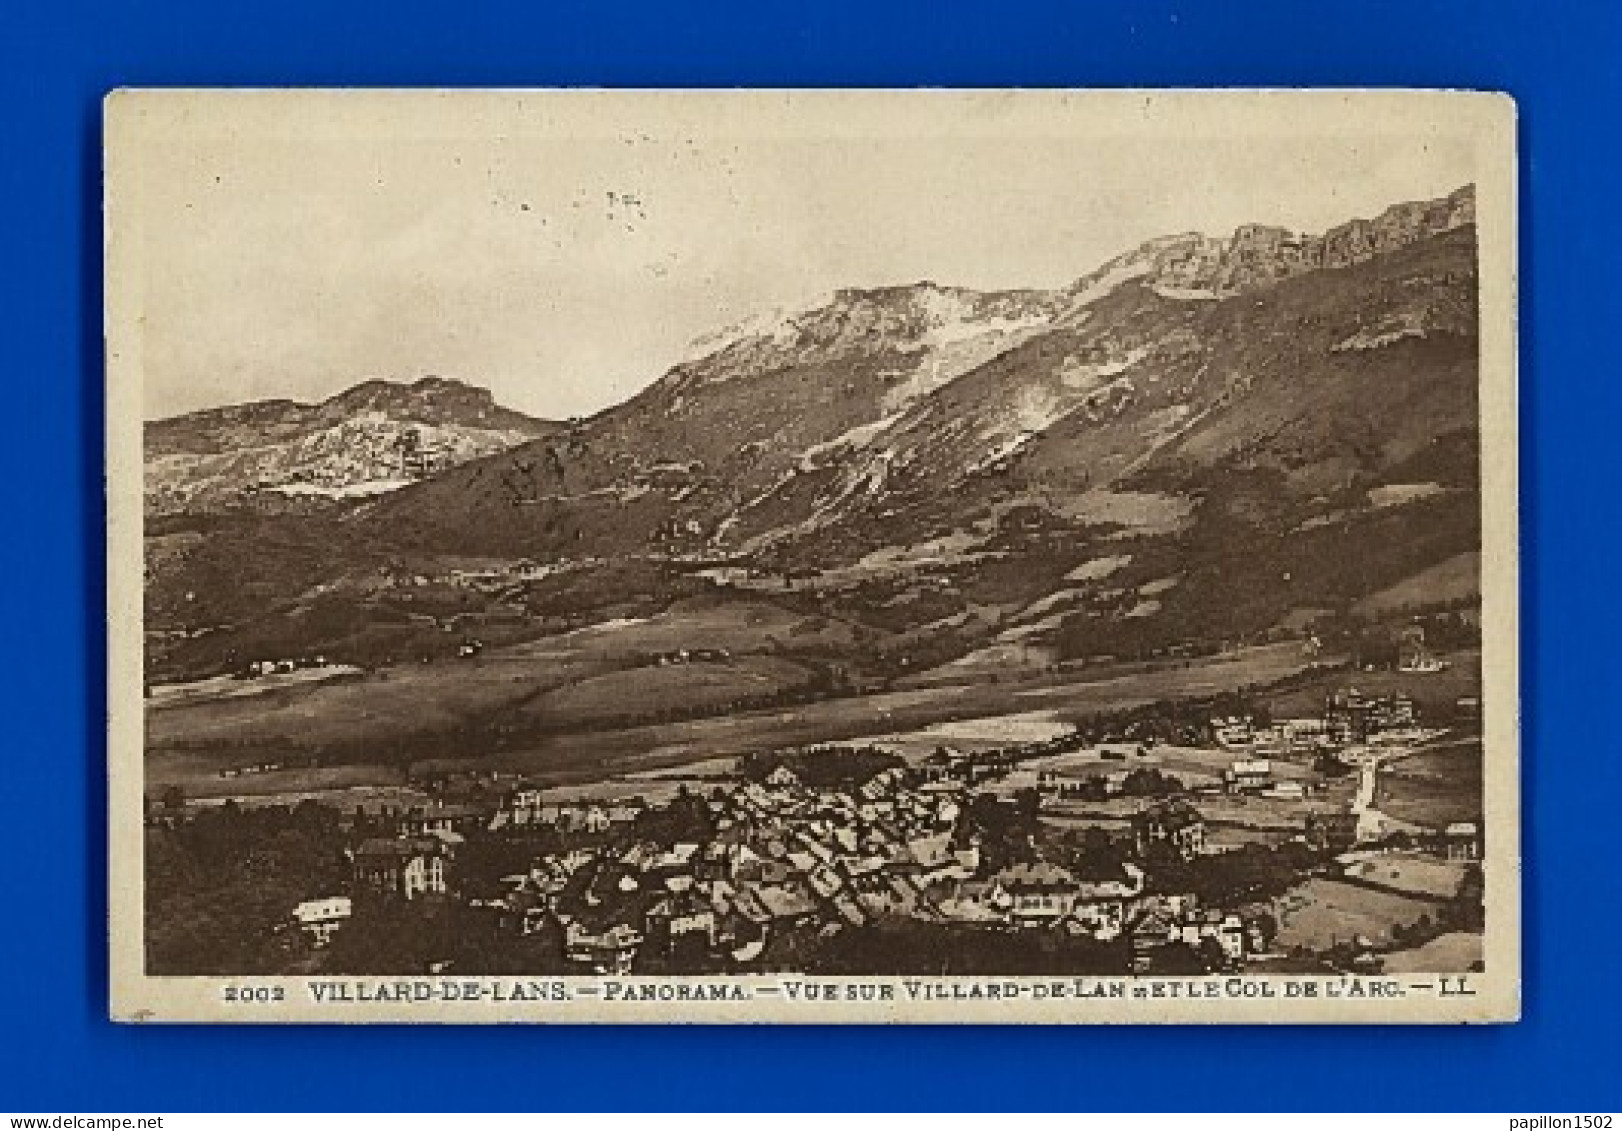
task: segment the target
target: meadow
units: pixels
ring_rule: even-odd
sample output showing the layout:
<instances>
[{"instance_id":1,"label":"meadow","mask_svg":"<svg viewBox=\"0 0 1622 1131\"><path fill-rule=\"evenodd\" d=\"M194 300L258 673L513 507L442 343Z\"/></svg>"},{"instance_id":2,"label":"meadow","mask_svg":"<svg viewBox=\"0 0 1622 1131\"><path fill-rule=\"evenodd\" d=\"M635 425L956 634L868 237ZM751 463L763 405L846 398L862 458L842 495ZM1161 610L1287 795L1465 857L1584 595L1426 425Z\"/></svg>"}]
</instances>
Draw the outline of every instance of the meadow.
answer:
<instances>
[{"instance_id":1,"label":"meadow","mask_svg":"<svg viewBox=\"0 0 1622 1131\"><path fill-rule=\"evenodd\" d=\"M194 796L304 790L319 782L345 785L399 781L409 769L501 768L556 782L579 782L774 748L887 736L937 743L958 732L929 729L970 719L981 736L997 734L996 718L1012 715L1011 741L1039 716L1047 731L1093 714L1265 684L1308 667L1313 661L1294 644L1262 646L1200 659L1037 674L1023 679L852 695L831 682L837 655L850 647L850 627L842 622L766 606L708 603L487 650L478 656L390 667L335 682L281 686L264 694L181 697L147 705L148 790L178 785ZM224 778L221 771L270 763L283 768L249 776ZM703 659L677 653L706 651Z\"/></svg>"}]
</instances>

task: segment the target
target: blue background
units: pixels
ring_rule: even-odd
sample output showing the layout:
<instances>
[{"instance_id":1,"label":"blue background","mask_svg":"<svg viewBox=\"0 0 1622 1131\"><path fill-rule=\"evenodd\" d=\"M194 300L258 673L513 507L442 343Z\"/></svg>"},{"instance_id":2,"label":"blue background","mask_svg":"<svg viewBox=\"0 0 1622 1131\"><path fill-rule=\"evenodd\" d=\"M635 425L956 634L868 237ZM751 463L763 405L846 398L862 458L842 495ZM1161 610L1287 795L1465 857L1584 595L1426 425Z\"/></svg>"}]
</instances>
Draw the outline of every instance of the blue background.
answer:
<instances>
[{"instance_id":1,"label":"blue background","mask_svg":"<svg viewBox=\"0 0 1622 1131\"><path fill-rule=\"evenodd\" d=\"M888 1106L1254 1109L1415 1108L1563 1111L1622 1108L1622 955L1616 602L1618 423L1622 416L1618 115L1622 105L1622 7L1612 3L1319 3L1279 0L1214 3L788 4L688 5L662 0L587 3L281 0L268 4L8 0L0 9L0 367L7 409L0 427L0 485L10 536L0 548L0 700L5 704L4 851L0 882L0 1110ZM131 1028L106 1023L100 344L98 99L118 85L1414 85L1508 89L1521 103L1526 934L1525 1020L1516 1026L1441 1030L814 1030Z\"/></svg>"}]
</instances>

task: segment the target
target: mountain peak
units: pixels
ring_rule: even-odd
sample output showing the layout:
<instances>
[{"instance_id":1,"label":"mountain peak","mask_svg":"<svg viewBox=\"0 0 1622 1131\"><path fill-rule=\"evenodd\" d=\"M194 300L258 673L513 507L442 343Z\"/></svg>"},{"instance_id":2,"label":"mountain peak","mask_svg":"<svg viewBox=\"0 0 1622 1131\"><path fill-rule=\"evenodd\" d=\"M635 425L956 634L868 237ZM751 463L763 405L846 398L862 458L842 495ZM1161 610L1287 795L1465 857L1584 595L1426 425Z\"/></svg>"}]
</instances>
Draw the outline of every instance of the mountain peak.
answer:
<instances>
[{"instance_id":1,"label":"mountain peak","mask_svg":"<svg viewBox=\"0 0 1622 1131\"><path fill-rule=\"evenodd\" d=\"M148 500L157 509L233 503L247 496L269 492L287 496L332 497L379 492L549 433L558 426L498 405L489 390L458 380L432 375L406 381L370 378L315 404L280 399L225 406L149 423L144 431L147 457L165 457L162 469L148 472Z\"/></svg>"}]
</instances>

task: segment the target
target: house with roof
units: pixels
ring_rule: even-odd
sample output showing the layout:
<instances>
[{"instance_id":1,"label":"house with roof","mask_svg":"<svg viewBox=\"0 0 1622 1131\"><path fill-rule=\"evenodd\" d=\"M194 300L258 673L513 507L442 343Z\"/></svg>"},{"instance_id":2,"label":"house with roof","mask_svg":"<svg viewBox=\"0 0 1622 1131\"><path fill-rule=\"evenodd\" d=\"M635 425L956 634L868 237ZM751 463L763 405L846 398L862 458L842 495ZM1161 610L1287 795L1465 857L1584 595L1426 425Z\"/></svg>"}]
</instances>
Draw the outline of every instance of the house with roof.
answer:
<instances>
[{"instance_id":1,"label":"house with roof","mask_svg":"<svg viewBox=\"0 0 1622 1131\"><path fill-rule=\"evenodd\" d=\"M820 916L818 903L805 888L797 884L744 885L730 895L728 912L719 920L716 933L717 945L730 950L737 961L748 961L760 956L773 941L817 922Z\"/></svg>"},{"instance_id":2,"label":"house with roof","mask_svg":"<svg viewBox=\"0 0 1622 1131\"><path fill-rule=\"evenodd\" d=\"M297 927L309 940L312 946L319 948L327 946L334 935L350 920L352 913L352 902L349 896L330 896L301 902L292 910L292 920Z\"/></svg>"},{"instance_id":3,"label":"house with roof","mask_svg":"<svg viewBox=\"0 0 1622 1131\"><path fill-rule=\"evenodd\" d=\"M753 850L749 847L747 833L741 826L734 824L718 830L714 837L701 847L693 862L694 875L700 880L706 882L735 876L738 859L745 853L753 855Z\"/></svg>"},{"instance_id":4,"label":"house with roof","mask_svg":"<svg viewBox=\"0 0 1622 1131\"><path fill-rule=\"evenodd\" d=\"M871 825L891 819L896 811L896 804L893 798L880 796L876 798L863 798L859 803L857 809L857 818L863 825Z\"/></svg>"},{"instance_id":5,"label":"house with roof","mask_svg":"<svg viewBox=\"0 0 1622 1131\"><path fill-rule=\"evenodd\" d=\"M957 754L941 746L918 764L915 771L920 779L927 784L942 784L962 780L955 771L958 764Z\"/></svg>"},{"instance_id":6,"label":"house with roof","mask_svg":"<svg viewBox=\"0 0 1622 1131\"><path fill-rule=\"evenodd\" d=\"M480 828L487 821L482 811L471 805L459 803L449 803L408 809L396 821L397 835L404 837L417 837L452 834L463 836Z\"/></svg>"},{"instance_id":7,"label":"house with roof","mask_svg":"<svg viewBox=\"0 0 1622 1131\"><path fill-rule=\"evenodd\" d=\"M1213 717L1210 721L1210 728L1214 741L1220 746L1227 748L1244 747L1250 745L1252 740L1252 719L1247 716L1229 716L1225 717Z\"/></svg>"},{"instance_id":8,"label":"house with roof","mask_svg":"<svg viewBox=\"0 0 1622 1131\"><path fill-rule=\"evenodd\" d=\"M1191 895L1156 895L1139 898L1130 905L1126 921L1126 932L1132 948L1132 969L1134 973L1153 973L1160 969L1170 946L1196 948L1207 932L1222 934L1217 943L1226 947L1232 944L1233 923L1229 923L1226 913L1202 913L1197 899ZM1243 925L1239 924L1240 945L1242 946Z\"/></svg>"},{"instance_id":9,"label":"house with roof","mask_svg":"<svg viewBox=\"0 0 1622 1131\"><path fill-rule=\"evenodd\" d=\"M421 837L374 838L363 842L353 853L353 865L356 884L380 893L395 895L409 900L428 895L445 895L449 889L448 875L452 846L439 836Z\"/></svg>"},{"instance_id":10,"label":"house with roof","mask_svg":"<svg viewBox=\"0 0 1622 1131\"><path fill-rule=\"evenodd\" d=\"M764 912L765 918L757 920L777 932L808 924L818 918L818 904L808 888L798 883L763 884L747 893L753 897L747 914Z\"/></svg>"},{"instance_id":11,"label":"house with roof","mask_svg":"<svg viewBox=\"0 0 1622 1131\"><path fill-rule=\"evenodd\" d=\"M1132 955L1131 962L1132 972L1137 975L1155 971L1164 949L1179 938L1180 921L1174 910L1162 902L1156 901L1144 907L1129 921L1128 928Z\"/></svg>"},{"instance_id":12,"label":"house with roof","mask_svg":"<svg viewBox=\"0 0 1622 1131\"><path fill-rule=\"evenodd\" d=\"M1472 822L1455 822L1446 826L1443 835L1444 850L1447 859L1453 861L1478 861L1481 857L1481 839L1478 825Z\"/></svg>"},{"instance_id":13,"label":"house with roof","mask_svg":"<svg viewBox=\"0 0 1622 1131\"><path fill-rule=\"evenodd\" d=\"M570 918L565 925L565 955L569 960L587 965L596 973L622 975L630 973L637 955L644 941L643 933L628 922L615 922L595 928L582 920Z\"/></svg>"},{"instance_id":14,"label":"house with roof","mask_svg":"<svg viewBox=\"0 0 1622 1131\"><path fill-rule=\"evenodd\" d=\"M784 854L784 859L793 871L803 876L808 875L818 866L819 860L815 855L803 848L796 847L789 850Z\"/></svg>"},{"instance_id":15,"label":"house with roof","mask_svg":"<svg viewBox=\"0 0 1622 1131\"><path fill-rule=\"evenodd\" d=\"M645 811L646 807L640 800L633 799L626 801L621 801L602 809L603 818L606 823L603 828L634 822L641 813Z\"/></svg>"},{"instance_id":16,"label":"house with roof","mask_svg":"<svg viewBox=\"0 0 1622 1131\"><path fill-rule=\"evenodd\" d=\"M537 785L519 781L508 790L491 822L492 828L510 825L523 826L542 823L546 809L542 789Z\"/></svg>"},{"instance_id":17,"label":"house with roof","mask_svg":"<svg viewBox=\"0 0 1622 1131\"><path fill-rule=\"evenodd\" d=\"M1011 865L996 873L991 879L994 888L1006 894L1007 914L1012 922L1020 926L1035 926L1050 925L1071 915L1080 885L1074 874L1062 866L1044 861ZM998 902L994 894L993 903Z\"/></svg>"},{"instance_id":18,"label":"house with roof","mask_svg":"<svg viewBox=\"0 0 1622 1131\"><path fill-rule=\"evenodd\" d=\"M898 767L893 767L881 771L870 778L859 788L863 796L875 799L894 794L901 789L905 782L906 775L904 770Z\"/></svg>"},{"instance_id":19,"label":"house with roof","mask_svg":"<svg viewBox=\"0 0 1622 1131\"><path fill-rule=\"evenodd\" d=\"M752 961L763 953L766 945L768 916L761 914L750 897L726 881L716 881L708 887L707 894L714 919L712 946L729 954L736 962ZM745 913L746 904L751 914Z\"/></svg>"},{"instance_id":20,"label":"house with roof","mask_svg":"<svg viewBox=\"0 0 1622 1131\"><path fill-rule=\"evenodd\" d=\"M673 948L687 943L700 944L707 948L713 944L717 926L715 910L708 899L692 889L668 894L650 907L646 916L647 935L663 939Z\"/></svg>"},{"instance_id":21,"label":"house with roof","mask_svg":"<svg viewBox=\"0 0 1622 1131\"><path fill-rule=\"evenodd\" d=\"M617 863L625 870L638 873L647 870L660 853L660 847L657 843L649 841L636 841L629 846L619 855Z\"/></svg>"},{"instance_id":22,"label":"house with roof","mask_svg":"<svg viewBox=\"0 0 1622 1131\"><path fill-rule=\"evenodd\" d=\"M901 918L926 916L931 913L927 899L915 881L906 875L875 871L851 878L849 882L852 895L860 909L870 918Z\"/></svg>"},{"instance_id":23,"label":"house with roof","mask_svg":"<svg viewBox=\"0 0 1622 1131\"><path fill-rule=\"evenodd\" d=\"M1007 893L986 878L944 882L931 889L933 902L942 918L949 921L984 924L1006 924L1011 900Z\"/></svg>"},{"instance_id":24,"label":"house with roof","mask_svg":"<svg viewBox=\"0 0 1622 1131\"><path fill-rule=\"evenodd\" d=\"M1145 856L1157 845L1169 846L1181 857L1186 860L1202 853L1206 847L1206 832L1204 820L1194 807L1181 799L1154 803L1132 817L1132 831L1138 856Z\"/></svg>"},{"instance_id":25,"label":"house with roof","mask_svg":"<svg viewBox=\"0 0 1622 1131\"><path fill-rule=\"evenodd\" d=\"M1228 967L1235 968L1242 965L1246 946L1246 927L1239 915L1213 908L1189 912L1177 925L1178 940L1203 953L1207 940L1214 941Z\"/></svg>"},{"instance_id":26,"label":"house with roof","mask_svg":"<svg viewBox=\"0 0 1622 1131\"><path fill-rule=\"evenodd\" d=\"M785 764L779 763L764 780L764 784L770 789L779 792L787 792L799 789L802 784L801 779Z\"/></svg>"},{"instance_id":27,"label":"house with roof","mask_svg":"<svg viewBox=\"0 0 1622 1131\"><path fill-rule=\"evenodd\" d=\"M1070 918L1077 932L1088 934L1101 941L1117 938L1124 932L1128 905L1143 894L1146 878L1142 869L1131 863L1124 863L1106 873L1078 877Z\"/></svg>"},{"instance_id":28,"label":"house with roof","mask_svg":"<svg viewBox=\"0 0 1622 1131\"><path fill-rule=\"evenodd\" d=\"M694 842L683 842L672 846L659 854L645 866L651 882L662 885L669 891L683 891L692 887L695 882L699 859L700 846Z\"/></svg>"},{"instance_id":29,"label":"house with roof","mask_svg":"<svg viewBox=\"0 0 1622 1131\"><path fill-rule=\"evenodd\" d=\"M845 886L845 879L837 870L826 864L819 864L806 876L806 883L814 895L822 899L829 900L834 899Z\"/></svg>"},{"instance_id":30,"label":"house with roof","mask_svg":"<svg viewBox=\"0 0 1622 1131\"><path fill-rule=\"evenodd\" d=\"M602 833L612 825L608 809L596 802L569 802L557 804L544 804L537 811L537 819L533 823L551 824L564 833Z\"/></svg>"},{"instance_id":31,"label":"house with roof","mask_svg":"<svg viewBox=\"0 0 1622 1131\"><path fill-rule=\"evenodd\" d=\"M867 922L867 916L856 899L848 892L841 892L832 897L831 904L838 917L846 923L852 926L861 926Z\"/></svg>"},{"instance_id":32,"label":"house with roof","mask_svg":"<svg viewBox=\"0 0 1622 1131\"><path fill-rule=\"evenodd\" d=\"M541 893L527 888L523 888L509 893L493 904L501 928L523 936L531 935L543 929L553 912L553 900Z\"/></svg>"},{"instance_id":33,"label":"house with roof","mask_svg":"<svg viewBox=\"0 0 1622 1131\"><path fill-rule=\"evenodd\" d=\"M943 867L953 866L956 862L952 852L953 834L951 829L936 831L932 828L926 832L915 832L908 836L899 847L904 854L895 858L914 871L927 872Z\"/></svg>"},{"instance_id":34,"label":"house with roof","mask_svg":"<svg viewBox=\"0 0 1622 1131\"><path fill-rule=\"evenodd\" d=\"M1229 793L1258 792L1271 785L1273 774L1271 762L1266 759L1241 759L1233 762L1224 773L1224 782Z\"/></svg>"},{"instance_id":35,"label":"house with roof","mask_svg":"<svg viewBox=\"0 0 1622 1131\"><path fill-rule=\"evenodd\" d=\"M1323 718L1307 716L1285 719L1278 723L1286 745L1292 748L1314 747L1326 741L1329 736Z\"/></svg>"},{"instance_id":36,"label":"house with roof","mask_svg":"<svg viewBox=\"0 0 1622 1131\"><path fill-rule=\"evenodd\" d=\"M511 810L529 810L541 808L544 803L544 792L540 786L531 782L521 781L514 784L509 791L505 803L506 807Z\"/></svg>"}]
</instances>

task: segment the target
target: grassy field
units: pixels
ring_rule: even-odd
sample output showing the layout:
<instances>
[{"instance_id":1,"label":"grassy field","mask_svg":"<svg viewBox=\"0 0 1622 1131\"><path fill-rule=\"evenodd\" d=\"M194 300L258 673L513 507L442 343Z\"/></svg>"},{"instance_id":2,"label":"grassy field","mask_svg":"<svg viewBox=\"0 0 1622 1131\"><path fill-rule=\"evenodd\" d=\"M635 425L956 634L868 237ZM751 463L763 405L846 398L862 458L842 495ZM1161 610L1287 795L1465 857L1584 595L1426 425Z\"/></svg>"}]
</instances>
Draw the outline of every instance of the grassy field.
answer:
<instances>
[{"instance_id":1,"label":"grassy field","mask_svg":"<svg viewBox=\"0 0 1622 1131\"><path fill-rule=\"evenodd\" d=\"M1221 784L1225 772L1243 755L1222 749L1166 745L1140 749L1137 744L1110 743L1086 750L1036 759L1023 763L993 786L1000 792L1038 786L1041 775L1050 772L1062 778L1081 779L1137 769L1155 769L1175 776L1190 788ZM1346 790L1340 790L1332 798L1317 794L1301 800L1285 800L1253 795L1201 797L1196 804L1209 818L1262 827L1278 827L1282 822L1299 830L1306 812L1345 807ZM1273 776L1280 781L1299 781L1310 788L1320 784L1322 776L1303 766L1276 759L1271 760ZM1124 755L1120 758L1104 757L1104 751Z\"/></svg>"},{"instance_id":2,"label":"grassy field","mask_svg":"<svg viewBox=\"0 0 1622 1131\"><path fill-rule=\"evenodd\" d=\"M1480 591L1480 552L1469 552L1449 558L1383 590L1370 595L1356 605L1357 612L1373 616L1477 596Z\"/></svg>"},{"instance_id":3,"label":"grassy field","mask_svg":"<svg viewBox=\"0 0 1622 1131\"><path fill-rule=\"evenodd\" d=\"M1360 936L1377 945L1391 942L1391 929L1398 924L1410 926L1422 916L1435 917L1435 904L1431 901L1378 891L1329 879L1315 878L1279 897L1275 905L1280 927L1277 946L1284 949L1299 946L1321 951Z\"/></svg>"},{"instance_id":4,"label":"grassy field","mask_svg":"<svg viewBox=\"0 0 1622 1131\"><path fill-rule=\"evenodd\" d=\"M1193 661L1178 661L1089 681L1085 672L1043 675L1026 681L914 690L830 699L767 710L740 710L713 717L594 728L611 702L634 705L692 694L696 677L703 693L723 697L772 686L792 677L793 655L732 656L730 663L627 668L631 657L668 648L673 623L655 618L487 652L477 659L389 669L350 682L286 688L268 696L152 708L148 713L148 787L177 783L196 795L309 789L317 781L348 785L399 780L401 766L464 768L474 759L484 768L526 772L556 783L574 783L773 748L901 734L955 721L1047 712L1053 720L1254 685L1300 670L1310 662L1294 645L1277 645ZM264 761L291 762L314 757L320 766L221 780L219 769ZM687 647L710 647L698 618L687 613ZM714 686L719 669L727 669L736 686ZM797 638L819 639L829 628L817 625ZM803 620L781 625L791 639ZM546 711L547 704L574 712L572 717ZM741 631L729 612L728 631Z\"/></svg>"},{"instance_id":5,"label":"grassy field","mask_svg":"<svg viewBox=\"0 0 1622 1131\"><path fill-rule=\"evenodd\" d=\"M596 625L559 636L540 639L504 650L513 657L544 658L566 657L619 663L655 653L673 653L682 649L716 649L739 653L770 651L805 652L848 649L857 635L854 626L836 618L803 615L763 601L691 598L678 601L661 614L632 621Z\"/></svg>"},{"instance_id":6,"label":"grassy field","mask_svg":"<svg viewBox=\"0 0 1622 1131\"><path fill-rule=\"evenodd\" d=\"M1151 749L1148 763L1192 781L1219 781L1236 760L1248 760L1253 756L1246 752L1210 748L1164 745ZM1262 759L1269 761L1273 778L1282 781L1316 782L1319 776L1307 768L1276 757Z\"/></svg>"},{"instance_id":7,"label":"grassy field","mask_svg":"<svg viewBox=\"0 0 1622 1131\"><path fill-rule=\"evenodd\" d=\"M1086 668L1054 678L1059 682L1038 681L1038 686L1014 690L1012 694L1029 707L1052 705L1059 721L1079 722L1092 713L1130 708L1156 702L1205 697L1249 687L1257 687L1305 670L1320 662L1303 654L1299 645L1292 642L1251 647L1217 655L1185 660L1169 660L1140 666L1125 674L1110 674L1109 669L1091 673Z\"/></svg>"},{"instance_id":8,"label":"grassy field","mask_svg":"<svg viewBox=\"0 0 1622 1131\"><path fill-rule=\"evenodd\" d=\"M1347 865L1345 875L1401 893L1432 899L1450 899L1457 892L1466 868L1464 864L1423 855L1394 853L1376 856Z\"/></svg>"},{"instance_id":9,"label":"grassy field","mask_svg":"<svg viewBox=\"0 0 1622 1131\"><path fill-rule=\"evenodd\" d=\"M326 665L315 668L305 668L286 673L278 673L243 679L228 675L215 676L192 682L153 685L148 696L149 705L155 707L171 706L188 702L203 703L235 698L250 698L271 694L283 688L297 685L351 679L362 674L361 669L344 665Z\"/></svg>"},{"instance_id":10,"label":"grassy field","mask_svg":"<svg viewBox=\"0 0 1622 1131\"><path fill-rule=\"evenodd\" d=\"M1303 832L1308 814L1345 811L1345 804L1329 794L1314 794L1302 800L1269 798L1258 796L1225 796L1196 799L1195 805L1209 823L1257 830Z\"/></svg>"},{"instance_id":11,"label":"grassy field","mask_svg":"<svg viewBox=\"0 0 1622 1131\"><path fill-rule=\"evenodd\" d=\"M149 699L145 716L149 767L156 781L193 779L202 771L264 763L385 764L424 759L477 757L501 745L505 735L600 725L617 713L652 722L667 705L718 705L805 684L811 673L776 651L833 649L849 641L849 626L756 603L684 602L657 617L609 624L506 647L492 647L477 657L404 664L316 684L283 677L252 681L214 680ZM722 661L658 666L656 657L702 648L728 653Z\"/></svg>"},{"instance_id":12,"label":"grassy field","mask_svg":"<svg viewBox=\"0 0 1622 1131\"><path fill-rule=\"evenodd\" d=\"M539 661L501 655L386 669L361 678L323 684L288 685L255 697L228 696L149 705L146 718L148 753L171 751L214 752L223 766L291 756L372 750L384 758L389 748L421 735L456 735L478 720L515 707L541 693L609 670L602 661L558 658Z\"/></svg>"},{"instance_id":13,"label":"grassy field","mask_svg":"<svg viewBox=\"0 0 1622 1131\"><path fill-rule=\"evenodd\" d=\"M721 710L738 701L804 687L812 674L804 667L776 657L757 656L727 662L629 668L590 677L554 689L525 702L514 713L520 725L527 722L563 729L586 729L631 716L645 718L668 712Z\"/></svg>"},{"instance_id":14,"label":"grassy field","mask_svg":"<svg viewBox=\"0 0 1622 1131\"><path fill-rule=\"evenodd\" d=\"M1071 731L1070 725L1055 721L1053 710L1040 710L934 723L916 730L873 736L870 741L913 761L925 758L941 747L962 751L991 750L1018 743L1045 741Z\"/></svg>"},{"instance_id":15,"label":"grassy field","mask_svg":"<svg viewBox=\"0 0 1622 1131\"><path fill-rule=\"evenodd\" d=\"M1257 828L1247 826L1207 825L1206 844L1213 848L1227 850L1250 844L1274 846L1284 843L1300 833L1300 827L1278 828Z\"/></svg>"},{"instance_id":16,"label":"grassy field","mask_svg":"<svg viewBox=\"0 0 1622 1131\"><path fill-rule=\"evenodd\" d=\"M1483 936L1475 933L1454 932L1441 935L1417 948L1389 953L1383 956L1383 970L1388 973L1419 974L1451 974L1468 972L1481 962L1483 955Z\"/></svg>"},{"instance_id":17,"label":"grassy field","mask_svg":"<svg viewBox=\"0 0 1622 1131\"><path fill-rule=\"evenodd\" d=\"M1338 689L1353 688L1371 695L1407 694L1412 697L1422 718L1450 715L1456 700L1464 696L1479 696L1481 691L1480 656L1479 651L1459 651L1442 656L1451 665L1443 671L1432 673L1406 673L1392 670L1339 672L1303 682L1300 686L1263 697L1274 717L1281 718L1315 716L1322 711L1325 696Z\"/></svg>"},{"instance_id":18,"label":"grassy field","mask_svg":"<svg viewBox=\"0 0 1622 1131\"><path fill-rule=\"evenodd\" d=\"M1441 828L1452 822L1481 820L1483 812L1483 750L1479 738L1466 738L1436 746L1412 757L1393 762L1380 774L1376 806L1398 820L1433 828Z\"/></svg>"}]
</instances>

